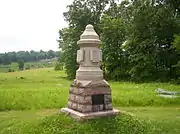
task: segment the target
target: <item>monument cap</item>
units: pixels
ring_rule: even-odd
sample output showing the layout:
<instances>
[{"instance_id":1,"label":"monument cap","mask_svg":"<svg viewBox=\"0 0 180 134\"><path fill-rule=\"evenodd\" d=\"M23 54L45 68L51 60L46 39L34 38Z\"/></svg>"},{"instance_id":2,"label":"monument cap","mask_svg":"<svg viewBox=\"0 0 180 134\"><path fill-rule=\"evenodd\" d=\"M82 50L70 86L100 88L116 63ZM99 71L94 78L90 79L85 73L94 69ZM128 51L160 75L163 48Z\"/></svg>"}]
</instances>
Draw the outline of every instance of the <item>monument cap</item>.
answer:
<instances>
[{"instance_id":1,"label":"monument cap","mask_svg":"<svg viewBox=\"0 0 180 134\"><path fill-rule=\"evenodd\" d=\"M80 35L80 40L76 43L79 44L100 44L101 41L100 40L98 35L94 29L93 25L89 24L88 24L85 29L85 30L81 36Z\"/></svg>"}]
</instances>

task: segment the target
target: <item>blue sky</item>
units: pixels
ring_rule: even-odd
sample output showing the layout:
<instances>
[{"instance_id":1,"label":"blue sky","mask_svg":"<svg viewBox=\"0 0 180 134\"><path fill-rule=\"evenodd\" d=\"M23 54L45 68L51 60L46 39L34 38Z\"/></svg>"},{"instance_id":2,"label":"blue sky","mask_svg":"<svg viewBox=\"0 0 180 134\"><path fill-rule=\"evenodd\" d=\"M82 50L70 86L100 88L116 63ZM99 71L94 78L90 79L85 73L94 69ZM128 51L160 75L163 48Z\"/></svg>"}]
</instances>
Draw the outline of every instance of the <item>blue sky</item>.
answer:
<instances>
[{"instance_id":1,"label":"blue sky","mask_svg":"<svg viewBox=\"0 0 180 134\"><path fill-rule=\"evenodd\" d=\"M51 49L54 50L58 50L58 45L56 41L58 37L58 30L62 28L67 26L67 23L64 21L63 14L64 11L67 11L66 7L67 5L72 3L73 0L0 0L0 53L5 52L13 51L28 50L47 50Z\"/></svg>"}]
</instances>

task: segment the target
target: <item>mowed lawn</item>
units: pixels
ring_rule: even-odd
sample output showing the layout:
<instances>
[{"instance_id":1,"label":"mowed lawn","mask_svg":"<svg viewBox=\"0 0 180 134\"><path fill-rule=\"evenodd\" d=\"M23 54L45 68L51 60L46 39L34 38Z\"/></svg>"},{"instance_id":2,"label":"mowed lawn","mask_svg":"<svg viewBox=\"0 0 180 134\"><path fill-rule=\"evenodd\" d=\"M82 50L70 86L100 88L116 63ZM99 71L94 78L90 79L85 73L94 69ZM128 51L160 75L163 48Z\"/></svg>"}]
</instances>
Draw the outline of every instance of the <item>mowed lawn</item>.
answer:
<instances>
[{"instance_id":1,"label":"mowed lawn","mask_svg":"<svg viewBox=\"0 0 180 134\"><path fill-rule=\"evenodd\" d=\"M28 133L37 134L78 133L102 133L109 134L113 133L130 134L151 133L176 134L180 134L180 98L164 98L157 96L154 90L157 88L161 88L173 91L180 91L180 86L168 83L148 83L138 84L127 82L110 82L113 98L113 106L117 108L121 111L121 114L115 118L111 117L107 118L103 118L82 123L74 121L60 112L60 108L66 107L69 87L72 81L67 80L64 71L54 71L53 68L43 68L45 69L40 69L8 73L0 73L0 134L24 134Z\"/></svg>"}]
</instances>

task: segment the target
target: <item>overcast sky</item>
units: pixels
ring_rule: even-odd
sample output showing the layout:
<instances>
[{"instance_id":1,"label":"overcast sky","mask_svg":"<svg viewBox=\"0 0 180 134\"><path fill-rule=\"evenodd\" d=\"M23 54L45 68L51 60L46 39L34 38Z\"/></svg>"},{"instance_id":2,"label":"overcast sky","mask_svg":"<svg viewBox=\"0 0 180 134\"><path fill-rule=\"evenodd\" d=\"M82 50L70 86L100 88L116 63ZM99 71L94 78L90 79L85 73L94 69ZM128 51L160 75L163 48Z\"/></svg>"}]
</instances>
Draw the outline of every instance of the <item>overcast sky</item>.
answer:
<instances>
[{"instance_id":1,"label":"overcast sky","mask_svg":"<svg viewBox=\"0 0 180 134\"><path fill-rule=\"evenodd\" d=\"M47 50L51 49L54 50L58 50L58 45L56 41L58 37L58 31L59 29L67 26L67 23L64 21L63 14L64 11L67 11L66 7L67 5L72 3L73 0L0 0L0 53L3 52L15 51L24 50Z\"/></svg>"}]
</instances>

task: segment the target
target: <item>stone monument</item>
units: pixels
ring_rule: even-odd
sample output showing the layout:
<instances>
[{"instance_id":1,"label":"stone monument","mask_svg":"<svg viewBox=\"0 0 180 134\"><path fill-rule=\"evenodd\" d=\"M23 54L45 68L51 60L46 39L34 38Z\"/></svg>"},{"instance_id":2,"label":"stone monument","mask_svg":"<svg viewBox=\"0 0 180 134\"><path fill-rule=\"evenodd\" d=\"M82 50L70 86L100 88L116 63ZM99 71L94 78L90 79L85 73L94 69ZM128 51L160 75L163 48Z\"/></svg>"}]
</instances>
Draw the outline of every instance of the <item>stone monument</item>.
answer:
<instances>
[{"instance_id":1,"label":"stone monument","mask_svg":"<svg viewBox=\"0 0 180 134\"><path fill-rule=\"evenodd\" d=\"M85 30L81 36L79 41L76 43L80 46L80 50L77 51L77 61L79 64L79 68L76 72L76 78L73 82L70 88L68 101L67 108L62 108L61 111L77 119L83 120L85 119L89 119L98 117L103 116L118 115L119 111L113 108L112 104L111 89L107 81L103 79L103 72L100 68L100 62L102 59L102 55L101 51L99 47L100 41L99 37L95 31L92 25L87 25Z\"/></svg>"}]
</instances>

